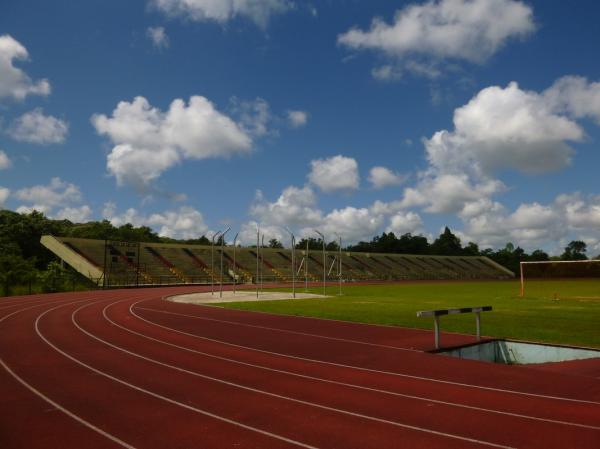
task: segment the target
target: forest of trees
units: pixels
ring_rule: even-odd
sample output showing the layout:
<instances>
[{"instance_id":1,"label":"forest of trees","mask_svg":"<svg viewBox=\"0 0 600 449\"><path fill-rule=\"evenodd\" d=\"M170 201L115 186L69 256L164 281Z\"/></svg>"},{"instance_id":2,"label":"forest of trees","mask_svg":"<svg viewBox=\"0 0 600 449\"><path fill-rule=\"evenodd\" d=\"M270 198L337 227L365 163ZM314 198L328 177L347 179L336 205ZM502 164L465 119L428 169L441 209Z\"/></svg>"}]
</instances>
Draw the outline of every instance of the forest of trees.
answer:
<instances>
[{"instance_id":1,"label":"forest of trees","mask_svg":"<svg viewBox=\"0 0 600 449\"><path fill-rule=\"evenodd\" d=\"M159 236L149 227L135 227L129 223L115 228L108 220L78 224L65 220L53 220L36 211L29 214L22 214L6 210L0 210L0 294L11 294L14 286L35 285L42 291L59 291L78 286L85 289L87 281L74 272L63 269L57 262L55 256L40 244L40 236L48 234L57 236L109 240L196 244L210 244L210 240L204 236L195 239L177 240ZM496 250L488 249L480 250L476 243L469 242L464 247L461 241L447 226L439 237L430 243L424 236L407 233L398 237L391 232L376 236L370 241L347 246L344 250L359 252L379 252L412 254L486 256L514 272L518 272L520 261L569 260L585 260L587 249L584 241L572 241L565 248L561 256L551 257L542 250L536 250L529 254L519 247L508 242L504 248ZM320 239L310 238L297 241L297 248L304 249L308 241L309 249L321 251L323 243ZM333 251L340 249L336 240L326 244L326 250ZM272 248L280 248L284 246L277 239L271 239L267 245Z\"/></svg>"}]
</instances>

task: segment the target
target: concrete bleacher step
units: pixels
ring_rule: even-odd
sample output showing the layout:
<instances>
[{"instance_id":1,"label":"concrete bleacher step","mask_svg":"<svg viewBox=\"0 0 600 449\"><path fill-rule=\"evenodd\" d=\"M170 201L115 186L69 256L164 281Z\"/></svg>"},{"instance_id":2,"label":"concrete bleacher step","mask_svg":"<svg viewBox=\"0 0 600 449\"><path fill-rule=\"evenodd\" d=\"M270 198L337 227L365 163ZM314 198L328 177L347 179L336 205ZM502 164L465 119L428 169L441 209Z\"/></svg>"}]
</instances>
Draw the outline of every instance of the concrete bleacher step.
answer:
<instances>
[{"instance_id":1,"label":"concrete bleacher step","mask_svg":"<svg viewBox=\"0 0 600 449\"><path fill-rule=\"evenodd\" d=\"M117 286L159 284L207 283L220 277L220 248L213 248L214 263L219 263L219 268L213 270L210 266L211 246L152 243L124 242L43 236L42 243L56 255L83 275L99 285ZM341 252L342 277L348 281L377 280L444 279L504 279L514 277L513 273L489 259L481 256L441 256L347 252ZM236 277L247 282L255 281L255 267L261 271L261 278L279 282L292 280L291 250L263 248L257 265L256 248L236 248L236 260L234 264L230 248L223 251L223 278L230 282ZM321 250L306 254L303 250L298 250L294 269L298 280L305 277L304 269L297 273L301 256L308 265L308 277L311 282L321 280L323 273L323 259ZM334 257L340 257L338 252L329 251L325 253L326 265L325 270L329 270Z\"/></svg>"}]
</instances>

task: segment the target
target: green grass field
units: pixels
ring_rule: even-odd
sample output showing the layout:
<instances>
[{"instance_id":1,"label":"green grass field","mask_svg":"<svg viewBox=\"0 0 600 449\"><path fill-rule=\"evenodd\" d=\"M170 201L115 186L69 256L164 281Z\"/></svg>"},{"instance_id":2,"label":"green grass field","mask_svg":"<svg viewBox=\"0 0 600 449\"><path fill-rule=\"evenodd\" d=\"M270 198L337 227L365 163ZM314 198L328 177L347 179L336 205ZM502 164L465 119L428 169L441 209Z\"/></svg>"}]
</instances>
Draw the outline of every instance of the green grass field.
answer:
<instances>
[{"instance_id":1,"label":"green grass field","mask_svg":"<svg viewBox=\"0 0 600 449\"><path fill-rule=\"evenodd\" d=\"M572 345L600 347L600 281L563 280L527 283L526 298L518 298L519 285L516 281L424 283L360 286L346 285L343 289L344 296L333 296L323 299L286 300L219 304L224 307L284 314L327 318L351 321L431 329L433 325L431 318L416 318L416 311L442 308L492 305L494 311L482 313L482 334L489 336ZM441 317L442 330L469 333L475 333L474 318L472 314ZM337 295L337 288L328 286L328 294ZM314 288L309 292L322 294L322 289ZM559 300L554 299L555 292Z\"/></svg>"}]
</instances>

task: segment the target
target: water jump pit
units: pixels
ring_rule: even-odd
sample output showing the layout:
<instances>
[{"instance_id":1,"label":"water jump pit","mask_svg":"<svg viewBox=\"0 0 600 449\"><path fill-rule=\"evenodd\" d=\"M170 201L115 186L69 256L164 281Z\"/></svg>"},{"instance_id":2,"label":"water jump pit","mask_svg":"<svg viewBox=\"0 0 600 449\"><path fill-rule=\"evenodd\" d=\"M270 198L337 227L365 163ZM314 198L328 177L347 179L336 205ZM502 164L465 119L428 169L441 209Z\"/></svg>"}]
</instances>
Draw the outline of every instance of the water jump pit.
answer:
<instances>
[{"instance_id":1,"label":"water jump pit","mask_svg":"<svg viewBox=\"0 0 600 449\"><path fill-rule=\"evenodd\" d=\"M524 365L590 359L600 359L600 350L589 348L583 348L504 340L489 340L484 342L441 350L437 354L465 359L476 360L501 364L518 365Z\"/></svg>"}]
</instances>

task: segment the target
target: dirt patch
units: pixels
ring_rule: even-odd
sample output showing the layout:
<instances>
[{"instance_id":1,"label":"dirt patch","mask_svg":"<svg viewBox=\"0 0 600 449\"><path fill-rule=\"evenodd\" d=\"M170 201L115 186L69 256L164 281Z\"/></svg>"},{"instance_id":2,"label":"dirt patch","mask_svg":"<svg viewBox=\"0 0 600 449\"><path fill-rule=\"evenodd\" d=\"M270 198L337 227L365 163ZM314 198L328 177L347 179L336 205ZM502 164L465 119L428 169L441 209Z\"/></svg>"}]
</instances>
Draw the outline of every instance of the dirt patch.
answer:
<instances>
[{"instance_id":1,"label":"dirt patch","mask_svg":"<svg viewBox=\"0 0 600 449\"><path fill-rule=\"evenodd\" d=\"M168 297L167 300L175 302L197 304L204 304L230 302L241 302L260 301L281 300L304 299L321 299L329 297L323 295L304 293L296 293L295 299L291 292L259 292L257 297L256 291L243 290L234 292L230 291L223 291L222 295L217 291L213 294L209 292L179 295Z\"/></svg>"}]
</instances>

